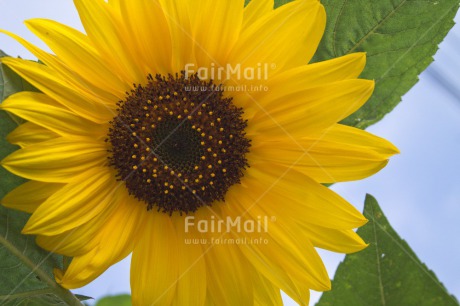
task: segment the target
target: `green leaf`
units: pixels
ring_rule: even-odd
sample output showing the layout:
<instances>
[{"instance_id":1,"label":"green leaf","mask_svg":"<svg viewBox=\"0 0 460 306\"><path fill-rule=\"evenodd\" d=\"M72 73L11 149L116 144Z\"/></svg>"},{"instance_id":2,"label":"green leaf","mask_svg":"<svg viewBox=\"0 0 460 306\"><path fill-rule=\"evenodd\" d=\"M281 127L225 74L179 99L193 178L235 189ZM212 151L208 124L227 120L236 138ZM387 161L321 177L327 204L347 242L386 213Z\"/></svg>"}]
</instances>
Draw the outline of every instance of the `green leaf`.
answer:
<instances>
[{"instance_id":1,"label":"green leaf","mask_svg":"<svg viewBox=\"0 0 460 306\"><path fill-rule=\"evenodd\" d=\"M274 7L277 8L283 5L292 1L294 0L275 0L274 3Z\"/></svg>"},{"instance_id":2,"label":"green leaf","mask_svg":"<svg viewBox=\"0 0 460 306\"><path fill-rule=\"evenodd\" d=\"M8 209L0 205L0 305L53 305L65 303L67 305L82 305L76 297L68 290L61 287L56 283L52 272L54 267L62 267L62 257L45 251L36 245L32 236L21 235L21 231L29 216L24 213ZM34 88L5 66L0 64L0 96L2 100L15 92L26 90L34 90ZM18 148L6 142L6 137L20 122L11 117L4 111L0 111L0 160ZM0 167L0 200L10 191L25 181ZM6 56L1 51L0 56Z\"/></svg>"},{"instance_id":3,"label":"green leaf","mask_svg":"<svg viewBox=\"0 0 460 306\"><path fill-rule=\"evenodd\" d=\"M370 244L366 250L353 254L347 255L345 259L339 266L332 282L332 290L323 294L316 306L402 306L459 306L458 301L446 291L445 287L439 281L433 272L422 263L408 245L393 229L384 215L377 202L372 196L367 195L363 214L369 219L369 223L359 229L358 233L364 240Z\"/></svg>"},{"instance_id":4,"label":"green leaf","mask_svg":"<svg viewBox=\"0 0 460 306\"><path fill-rule=\"evenodd\" d=\"M92 300L93 298L88 296L77 294L74 295L81 301L83 301Z\"/></svg>"},{"instance_id":5,"label":"green leaf","mask_svg":"<svg viewBox=\"0 0 460 306\"><path fill-rule=\"evenodd\" d=\"M360 51L367 51L367 65L361 77L367 79L374 79L376 83L376 88L372 97L362 108L343 121L344 124L364 128L380 120L400 102L402 97L418 80L418 75L431 63L440 43L454 24L453 19L459 7L459 0L425 0L421 1L407 0L379 0L373 1L351 0L323 0L327 15L327 22L326 31L313 61L321 61Z\"/></svg>"},{"instance_id":6,"label":"green leaf","mask_svg":"<svg viewBox=\"0 0 460 306\"><path fill-rule=\"evenodd\" d=\"M110 296L100 299L96 304L96 306L111 306L115 305L120 306L131 306L131 296L129 295L125 294L123 295Z\"/></svg>"},{"instance_id":7,"label":"green leaf","mask_svg":"<svg viewBox=\"0 0 460 306\"><path fill-rule=\"evenodd\" d=\"M38 90L33 86L13 71L8 67L0 63L0 102L4 100L9 96L17 92L24 91L34 91L38 92ZM4 52L0 50L0 58L8 56Z\"/></svg>"}]
</instances>

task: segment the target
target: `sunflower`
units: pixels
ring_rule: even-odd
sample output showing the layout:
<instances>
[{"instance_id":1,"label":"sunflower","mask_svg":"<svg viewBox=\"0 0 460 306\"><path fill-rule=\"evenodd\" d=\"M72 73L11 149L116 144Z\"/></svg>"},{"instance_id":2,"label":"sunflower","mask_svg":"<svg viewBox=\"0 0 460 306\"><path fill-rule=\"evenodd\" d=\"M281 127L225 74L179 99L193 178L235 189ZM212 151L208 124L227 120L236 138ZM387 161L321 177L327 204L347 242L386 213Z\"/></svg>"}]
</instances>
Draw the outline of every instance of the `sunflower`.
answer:
<instances>
[{"instance_id":1,"label":"sunflower","mask_svg":"<svg viewBox=\"0 0 460 306\"><path fill-rule=\"evenodd\" d=\"M73 257L67 269L54 271L57 282L68 289L87 285L112 265L132 253L131 282L133 305L282 305L280 289L301 305L308 305L309 290L330 290L330 280L315 247L345 253L358 251L367 246L353 230L367 221L353 206L322 184L361 179L381 170L398 150L387 141L364 131L337 123L361 107L373 93L374 81L357 79L365 65L365 53L356 53L319 63L309 64L325 29L325 10L317 0L297 0L275 9L271 0L253 0L245 7L245 0L132 0L74 0L86 34L51 20L37 19L26 21L28 28L47 44L53 53L46 52L11 33L6 32L33 53L42 63L4 57L1 61L41 91L21 92L6 98L0 108L27 120L8 136L8 141L21 147L1 162L10 172L30 180L6 195L2 202L4 206L32 213L22 233L36 235L36 242L46 250Z\"/></svg>"}]
</instances>

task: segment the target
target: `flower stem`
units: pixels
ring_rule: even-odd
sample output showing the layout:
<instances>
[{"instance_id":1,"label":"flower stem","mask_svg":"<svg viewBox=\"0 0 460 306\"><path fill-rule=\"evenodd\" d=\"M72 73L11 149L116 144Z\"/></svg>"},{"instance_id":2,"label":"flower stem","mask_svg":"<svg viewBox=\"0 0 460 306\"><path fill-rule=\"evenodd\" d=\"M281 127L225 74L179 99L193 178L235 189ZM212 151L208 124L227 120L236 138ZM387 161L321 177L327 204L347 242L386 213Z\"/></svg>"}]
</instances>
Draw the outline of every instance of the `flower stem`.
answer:
<instances>
[{"instance_id":1,"label":"flower stem","mask_svg":"<svg viewBox=\"0 0 460 306\"><path fill-rule=\"evenodd\" d=\"M9 241L4 237L0 235L0 245L2 245L10 252L14 255L22 262L30 268L40 279L46 283L51 290L53 294L59 297L65 303L70 306L83 306L79 299L68 290L62 287L58 284L44 271L40 267L40 266L35 264Z\"/></svg>"}]
</instances>

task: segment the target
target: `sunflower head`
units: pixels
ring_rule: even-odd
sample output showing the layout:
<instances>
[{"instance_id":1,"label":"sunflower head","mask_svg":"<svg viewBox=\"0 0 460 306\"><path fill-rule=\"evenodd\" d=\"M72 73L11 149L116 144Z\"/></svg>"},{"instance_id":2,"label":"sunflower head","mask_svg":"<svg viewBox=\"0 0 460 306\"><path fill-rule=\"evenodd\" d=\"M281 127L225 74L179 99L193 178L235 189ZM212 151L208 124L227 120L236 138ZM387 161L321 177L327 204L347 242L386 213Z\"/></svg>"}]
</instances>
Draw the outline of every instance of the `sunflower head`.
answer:
<instances>
[{"instance_id":1,"label":"sunflower head","mask_svg":"<svg viewBox=\"0 0 460 306\"><path fill-rule=\"evenodd\" d=\"M111 145L109 159L111 164L117 171L118 178L124 182L128 191L131 195L147 204L147 209L154 209L171 214L176 211L187 213L196 211L201 206L224 200L229 187L239 182L248 163L245 155L249 151L250 141L245 136L247 121L242 119L243 109L233 105L232 98L223 97L222 86L216 85L211 81L201 81L196 74L187 78L183 71L180 75L164 77L157 75L154 79L150 74L146 85L136 85L126 99L119 104L117 115L111 122L107 140Z\"/></svg>"},{"instance_id":2,"label":"sunflower head","mask_svg":"<svg viewBox=\"0 0 460 306\"><path fill-rule=\"evenodd\" d=\"M7 137L9 141L22 147L2 160L2 166L29 181L10 192L2 201L2 205L32 213L23 233L37 235L37 243L45 249L74 258L66 270L56 270L56 280L66 288L82 287L132 252L131 282L133 305L282 305L280 289L301 305L308 305L309 289L322 291L330 289L330 280L315 247L345 253L361 250L367 245L353 230L367 221L353 206L322 184L362 179L382 169L397 150L390 142L369 133L337 123L361 107L372 94L375 82L358 78L365 65L365 53L356 53L318 63L310 63L325 29L325 10L317 0L295 0L276 9L272 0L252 0L246 7L243 0L131 0L74 0L84 28L84 33L50 20L38 19L27 21L27 26L51 48L49 53L10 33L3 31L20 42L44 64L6 57L1 61L39 89L41 93L23 92L7 97L0 108L26 120Z\"/></svg>"}]
</instances>

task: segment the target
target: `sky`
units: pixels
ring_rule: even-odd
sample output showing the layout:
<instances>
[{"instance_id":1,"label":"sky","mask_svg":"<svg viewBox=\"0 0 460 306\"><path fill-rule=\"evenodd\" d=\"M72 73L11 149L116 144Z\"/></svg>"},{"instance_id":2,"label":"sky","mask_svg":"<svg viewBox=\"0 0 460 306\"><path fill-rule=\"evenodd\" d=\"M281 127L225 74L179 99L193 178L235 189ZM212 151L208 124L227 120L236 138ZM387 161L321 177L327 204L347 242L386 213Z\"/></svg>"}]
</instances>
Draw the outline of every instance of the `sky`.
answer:
<instances>
[{"instance_id":1,"label":"sky","mask_svg":"<svg viewBox=\"0 0 460 306\"><path fill-rule=\"evenodd\" d=\"M390 140L400 149L401 154L392 158L387 167L372 177L361 181L335 184L332 188L362 211L366 192L375 196L391 224L401 237L405 239L421 260L435 273L450 293L460 297L460 236L460 175L460 83L460 62L458 50L460 49L460 26L455 26L441 45L434 62L420 77L420 81L404 96L401 103L380 122L370 127L368 131ZM23 20L31 18L47 18L56 20L81 30L81 25L71 0L53 0L31 1L27 0L0 0L1 11L0 28L13 32L41 47L46 49L45 45L29 32L23 24ZM129 257L111 268L99 278L89 285L74 292L97 298L110 294L129 293ZM9 55L35 59L24 48L5 35L0 35L0 48ZM337 266L344 256L324 251L319 251L332 278ZM310 305L314 305L320 294L313 292ZM296 305L286 298L286 305ZM460 17L456 16L456 22L460 21Z\"/></svg>"}]
</instances>

